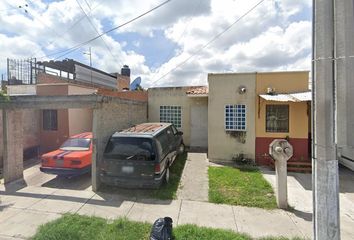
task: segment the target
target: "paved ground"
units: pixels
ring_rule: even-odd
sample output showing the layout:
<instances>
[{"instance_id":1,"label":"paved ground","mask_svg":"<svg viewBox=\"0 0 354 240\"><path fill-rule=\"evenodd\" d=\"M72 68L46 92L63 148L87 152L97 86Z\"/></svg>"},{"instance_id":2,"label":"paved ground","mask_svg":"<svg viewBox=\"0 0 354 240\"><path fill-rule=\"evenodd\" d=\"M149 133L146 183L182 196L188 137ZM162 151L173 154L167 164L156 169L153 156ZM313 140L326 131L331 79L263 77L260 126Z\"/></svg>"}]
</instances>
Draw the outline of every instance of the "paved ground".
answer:
<instances>
[{"instance_id":1,"label":"paved ground","mask_svg":"<svg viewBox=\"0 0 354 240\"><path fill-rule=\"evenodd\" d=\"M177 195L178 199L190 200L199 201L208 201L208 191L209 187L208 178L208 161L206 153L188 153L187 159L181 180L180 186Z\"/></svg>"},{"instance_id":2,"label":"paved ground","mask_svg":"<svg viewBox=\"0 0 354 240\"><path fill-rule=\"evenodd\" d=\"M190 223L209 227L230 229L241 232L247 233L254 237L269 236L301 236L311 238L311 208L311 203L309 178L306 174L289 177L289 201L295 207L295 211L291 212L280 210L269 211L260 209L226 205L219 205L206 202L181 199L170 201L153 200L144 198L145 195L138 192L126 190L113 193L95 193L91 191L90 176L82 176L78 178L69 180L59 178L39 172L38 165L33 165L25 170L25 181L5 186L0 184L0 239L21 239L31 237L40 225L57 218L67 212L98 216L110 219L124 216L132 220L152 222L157 218L167 216L173 217L174 225ZM348 212L349 216L345 215L342 221L342 239L352 239L353 223L350 218L352 210L344 207ZM353 195L352 172L341 182L346 183L342 188L344 195L348 194L348 201L353 202ZM201 163L205 156L190 154L190 166ZM273 181L274 173L268 171L265 175L269 181ZM184 179L185 185L190 184L191 190L193 185L192 181Z\"/></svg>"},{"instance_id":3,"label":"paved ground","mask_svg":"<svg viewBox=\"0 0 354 240\"><path fill-rule=\"evenodd\" d=\"M290 215L296 224L300 226L304 234L311 237L312 231L312 186L311 182L312 179L311 174L295 173L289 173L288 178L288 197L289 205L295 209L290 213ZM344 167L340 167L340 195L341 235L342 239L354 239L354 188L354 172ZM263 169L263 176L271 183L274 189L275 183L275 172Z\"/></svg>"}]
</instances>

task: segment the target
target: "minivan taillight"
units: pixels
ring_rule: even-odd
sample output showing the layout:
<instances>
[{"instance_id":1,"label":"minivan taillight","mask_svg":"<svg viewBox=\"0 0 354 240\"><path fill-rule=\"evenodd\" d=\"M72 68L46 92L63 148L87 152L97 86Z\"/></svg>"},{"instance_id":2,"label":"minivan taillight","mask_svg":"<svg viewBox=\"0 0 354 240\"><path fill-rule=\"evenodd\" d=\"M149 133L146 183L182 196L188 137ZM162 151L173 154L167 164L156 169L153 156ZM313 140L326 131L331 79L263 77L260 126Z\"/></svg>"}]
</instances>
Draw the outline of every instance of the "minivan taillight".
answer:
<instances>
[{"instance_id":1,"label":"minivan taillight","mask_svg":"<svg viewBox=\"0 0 354 240\"><path fill-rule=\"evenodd\" d=\"M161 170L161 167L159 163L155 165L155 174L160 174Z\"/></svg>"}]
</instances>

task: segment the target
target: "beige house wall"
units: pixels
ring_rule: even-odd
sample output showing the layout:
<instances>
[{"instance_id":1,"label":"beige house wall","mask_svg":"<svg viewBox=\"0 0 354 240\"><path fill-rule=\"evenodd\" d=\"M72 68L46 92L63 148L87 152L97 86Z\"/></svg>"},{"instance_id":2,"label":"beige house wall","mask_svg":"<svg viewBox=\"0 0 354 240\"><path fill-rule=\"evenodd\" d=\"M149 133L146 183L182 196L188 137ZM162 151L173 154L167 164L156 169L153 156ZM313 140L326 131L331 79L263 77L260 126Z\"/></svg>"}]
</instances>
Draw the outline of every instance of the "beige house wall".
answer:
<instances>
[{"instance_id":1,"label":"beige house wall","mask_svg":"<svg viewBox=\"0 0 354 240\"><path fill-rule=\"evenodd\" d=\"M160 122L160 106L181 106L181 121L182 119L181 126L179 130L183 132L183 136L184 142L186 146L191 146L191 109L192 105L208 105L207 97L188 97L186 92L190 87L166 87L164 88L150 88L148 91L148 122Z\"/></svg>"},{"instance_id":2,"label":"beige house wall","mask_svg":"<svg viewBox=\"0 0 354 240\"><path fill-rule=\"evenodd\" d=\"M234 73L226 74L209 74L208 77L209 88L208 107L208 156L211 161L230 161L236 155L242 153L248 158L255 159L255 125L256 75L255 73L242 73L238 74ZM246 135L244 143L238 138L226 132L225 127L225 111L224 109L227 104L246 104ZM246 87L246 92L242 94L239 93L239 87L242 86Z\"/></svg>"},{"instance_id":3,"label":"beige house wall","mask_svg":"<svg viewBox=\"0 0 354 240\"><path fill-rule=\"evenodd\" d=\"M92 125L93 113L92 109L68 109L69 127L69 136L70 136L84 132L91 132L92 130ZM73 85L69 85L68 88L68 95L83 95L90 94L94 93L97 90L93 88L81 87Z\"/></svg>"}]
</instances>

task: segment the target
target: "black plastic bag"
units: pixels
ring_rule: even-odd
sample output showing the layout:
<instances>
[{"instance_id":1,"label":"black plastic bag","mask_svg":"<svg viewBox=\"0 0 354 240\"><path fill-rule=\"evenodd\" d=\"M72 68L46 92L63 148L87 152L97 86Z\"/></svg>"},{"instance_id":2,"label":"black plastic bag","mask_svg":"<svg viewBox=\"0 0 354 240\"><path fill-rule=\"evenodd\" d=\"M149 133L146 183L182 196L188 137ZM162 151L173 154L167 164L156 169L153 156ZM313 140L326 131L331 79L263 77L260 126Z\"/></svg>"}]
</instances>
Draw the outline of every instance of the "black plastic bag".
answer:
<instances>
[{"instance_id":1,"label":"black plastic bag","mask_svg":"<svg viewBox=\"0 0 354 240\"><path fill-rule=\"evenodd\" d=\"M160 218L155 221L152 227L150 235L150 240L172 240L172 218L168 217L164 217L166 218Z\"/></svg>"}]
</instances>

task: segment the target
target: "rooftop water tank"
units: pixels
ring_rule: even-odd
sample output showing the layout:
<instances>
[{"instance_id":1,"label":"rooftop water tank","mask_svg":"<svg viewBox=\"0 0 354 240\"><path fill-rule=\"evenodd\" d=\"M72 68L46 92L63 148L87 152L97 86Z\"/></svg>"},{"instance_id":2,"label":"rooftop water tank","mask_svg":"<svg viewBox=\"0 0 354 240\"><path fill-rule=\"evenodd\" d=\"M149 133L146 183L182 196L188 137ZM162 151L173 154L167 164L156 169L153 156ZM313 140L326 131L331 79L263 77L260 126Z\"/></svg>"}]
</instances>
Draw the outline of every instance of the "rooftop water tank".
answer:
<instances>
[{"instance_id":1,"label":"rooftop water tank","mask_svg":"<svg viewBox=\"0 0 354 240\"><path fill-rule=\"evenodd\" d=\"M128 65L124 65L122 69L121 67L121 75L130 77L131 70L130 69Z\"/></svg>"}]
</instances>

